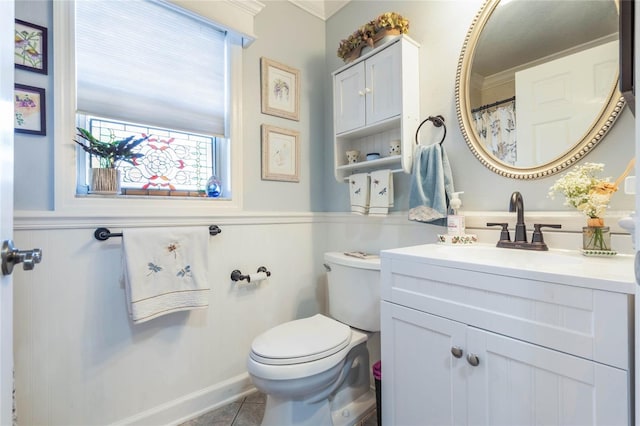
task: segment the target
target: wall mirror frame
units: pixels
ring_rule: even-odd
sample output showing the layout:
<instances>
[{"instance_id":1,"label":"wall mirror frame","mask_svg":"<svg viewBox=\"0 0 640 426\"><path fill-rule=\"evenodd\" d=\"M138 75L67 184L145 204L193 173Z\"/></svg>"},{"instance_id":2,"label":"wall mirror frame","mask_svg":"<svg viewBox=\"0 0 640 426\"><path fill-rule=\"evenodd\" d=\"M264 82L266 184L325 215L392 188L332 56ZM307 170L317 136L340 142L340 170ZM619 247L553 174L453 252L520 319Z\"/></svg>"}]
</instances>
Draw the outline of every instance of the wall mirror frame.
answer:
<instances>
[{"instance_id":1,"label":"wall mirror frame","mask_svg":"<svg viewBox=\"0 0 640 426\"><path fill-rule=\"evenodd\" d=\"M466 142L472 152L481 163L492 171L502 176L517 179L534 179L543 178L557 173L574 164L581 159L595 147L605 136L617 119L625 105L625 100L618 87L618 70L602 107L593 121L584 131L580 130L581 135L569 149L553 158L542 163L524 167L515 166L502 161L492 154L481 141L475 129L472 113L471 86L474 61L481 35L502 0L486 0L474 19L464 41L459 60L456 77L456 105L459 124ZM619 10L618 0L610 0L615 6L617 14ZM521 17L519 21L529 18Z\"/></svg>"}]
</instances>

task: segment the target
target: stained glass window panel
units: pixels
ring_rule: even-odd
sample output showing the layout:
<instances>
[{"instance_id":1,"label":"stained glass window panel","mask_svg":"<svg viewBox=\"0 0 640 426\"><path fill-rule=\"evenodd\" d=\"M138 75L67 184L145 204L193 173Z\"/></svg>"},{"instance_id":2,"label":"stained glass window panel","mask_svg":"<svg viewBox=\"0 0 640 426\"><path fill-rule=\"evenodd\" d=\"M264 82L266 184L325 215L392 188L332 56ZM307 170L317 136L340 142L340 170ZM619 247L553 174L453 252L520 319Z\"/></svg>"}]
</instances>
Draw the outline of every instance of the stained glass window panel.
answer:
<instances>
[{"instance_id":1,"label":"stained glass window panel","mask_svg":"<svg viewBox=\"0 0 640 426\"><path fill-rule=\"evenodd\" d=\"M195 192L204 191L208 178L215 173L214 161L216 138L184 132L95 118L89 118L89 124L91 133L102 141L119 140L133 135L137 137L144 136L150 137L135 149L144 155L140 158L135 159L133 163L122 162L116 166L121 170L121 186L124 190L129 189L147 190L151 192L155 190Z\"/></svg>"}]
</instances>

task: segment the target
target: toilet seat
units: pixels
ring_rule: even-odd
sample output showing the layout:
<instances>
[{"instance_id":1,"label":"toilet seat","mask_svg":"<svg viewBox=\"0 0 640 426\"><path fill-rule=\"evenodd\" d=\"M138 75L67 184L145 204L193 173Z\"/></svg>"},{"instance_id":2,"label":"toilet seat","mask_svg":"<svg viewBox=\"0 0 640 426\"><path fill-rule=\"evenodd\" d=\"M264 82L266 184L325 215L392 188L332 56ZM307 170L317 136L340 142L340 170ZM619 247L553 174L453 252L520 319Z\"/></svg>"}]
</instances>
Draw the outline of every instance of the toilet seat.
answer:
<instances>
[{"instance_id":1,"label":"toilet seat","mask_svg":"<svg viewBox=\"0 0 640 426\"><path fill-rule=\"evenodd\" d=\"M330 355L317 359L314 361L284 364L269 364L259 361L260 355L253 353L253 350L248 358L247 363L248 372L252 375L254 379L279 381L284 380L306 379L318 374L322 374L334 368L344 362L346 357L350 350L357 346L366 342L368 337L366 333L348 327L350 334L347 345ZM315 338L317 334L307 331L307 334ZM326 320L333 321L340 323L330 318L324 317ZM272 361L269 357L267 360Z\"/></svg>"},{"instance_id":2,"label":"toilet seat","mask_svg":"<svg viewBox=\"0 0 640 426\"><path fill-rule=\"evenodd\" d=\"M342 350L349 345L351 338L351 327L320 314L311 317L292 321L277 326L265 332L256 338L252 343L250 357L261 364L272 365L288 365L306 363L328 357Z\"/></svg>"}]
</instances>

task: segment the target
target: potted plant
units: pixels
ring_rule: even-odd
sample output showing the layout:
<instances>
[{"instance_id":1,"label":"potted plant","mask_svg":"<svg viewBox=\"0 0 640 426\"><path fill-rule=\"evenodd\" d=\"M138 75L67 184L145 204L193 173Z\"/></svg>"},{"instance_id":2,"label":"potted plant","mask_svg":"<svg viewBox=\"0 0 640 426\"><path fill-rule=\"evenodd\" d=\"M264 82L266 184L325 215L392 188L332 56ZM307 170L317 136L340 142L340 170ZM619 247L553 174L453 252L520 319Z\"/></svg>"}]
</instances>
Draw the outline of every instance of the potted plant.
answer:
<instances>
[{"instance_id":1,"label":"potted plant","mask_svg":"<svg viewBox=\"0 0 640 426\"><path fill-rule=\"evenodd\" d=\"M396 12L387 12L380 15L362 26L349 36L341 41L336 55L346 62L349 62L360 56L361 49L366 46L373 48L377 43L388 36L395 36L407 33L409 28L409 21Z\"/></svg>"},{"instance_id":2,"label":"potted plant","mask_svg":"<svg viewBox=\"0 0 640 426\"><path fill-rule=\"evenodd\" d=\"M409 29L409 21L396 12L387 12L382 14L370 23L374 28L374 39L383 37L386 34L398 35L407 33Z\"/></svg>"},{"instance_id":3,"label":"potted plant","mask_svg":"<svg viewBox=\"0 0 640 426\"><path fill-rule=\"evenodd\" d=\"M97 168L91 168L91 183L90 188L92 193L111 194L115 194L119 192L119 186L120 180L117 165L122 161L136 165L136 159L143 157L142 153L133 151L136 147L149 138L147 135L137 138L133 135L121 140L116 140L115 135L111 133L109 141L105 142L101 141L92 135L88 130L78 127L77 130L77 136L83 140L74 140L84 151L97 158L100 166Z\"/></svg>"},{"instance_id":4,"label":"potted plant","mask_svg":"<svg viewBox=\"0 0 640 426\"><path fill-rule=\"evenodd\" d=\"M340 42L337 52L337 56L341 58L344 62L349 62L359 57L361 49L367 44L365 44L369 37L369 33L362 32L362 29L358 29L353 33L345 39Z\"/></svg>"}]
</instances>

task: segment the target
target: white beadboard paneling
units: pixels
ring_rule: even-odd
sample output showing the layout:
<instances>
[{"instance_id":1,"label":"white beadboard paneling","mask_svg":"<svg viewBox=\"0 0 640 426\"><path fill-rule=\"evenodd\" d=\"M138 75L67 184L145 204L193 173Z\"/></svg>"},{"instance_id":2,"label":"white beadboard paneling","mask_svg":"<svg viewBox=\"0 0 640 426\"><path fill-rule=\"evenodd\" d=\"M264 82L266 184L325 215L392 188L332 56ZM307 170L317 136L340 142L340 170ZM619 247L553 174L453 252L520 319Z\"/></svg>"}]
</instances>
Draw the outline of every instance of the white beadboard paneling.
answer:
<instances>
[{"instance_id":1,"label":"white beadboard paneling","mask_svg":"<svg viewBox=\"0 0 640 426\"><path fill-rule=\"evenodd\" d=\"M44 261L28 274L19 269L14 273L16 386L20 424L169 424L218 406L246 392L245 363L252 339L267 328L291 319L307 316L324 310L326 281L322 264L324 251L368 250L375 253L383 249L435 242L436 234L446 231L444 227L407 221L406 212L382 218L365 217L342 213L274 212L247 212L231 215L172 217L78 217L42 212L21 211L15 217L15 240L18 247L42 247ZM209 310L176 313L134 326L128 321L123 290L119 282L121 259L121 241L117 237L101 243L93 238L95 227L106 226L116 233L127 227L203 225L203 232L211 224L219 225L223 232L209 240L212 288ZM273 276L258 286L237 288L228 278L233 268L249 274L262 265L268 267ZM553 247L564 245L575 248L581 243L579 233L561 232L546 241ZM580 329L574 322L565 324L544 306L524 308L531 319L539 315L551 322L559 321L563 327ZM372 362L380 359L379 338L370 345ZM486 230L484 242L492 241L500 230ZM493 220L493 212L475 217L477 223ZM546 217L552 223L561 216ZM619 235L620 239L631 240L628 235Z\"/></svg>"},{"instance_id":2,"label":"white beadboard paneling","mask_svg":"<svg viewBox=\"0 0 640 426\"><path fill-rule=\"evenodd\" d=\"M119 422L177 401L246 372L245 364L252 339L266 329L283 322L317 313L324 304L324 275L321 256L317 253L313 226L309 223L224 225L220 234L209 239L211 292L209 309L171 314L134 326L128 318L121 283L121 240L115 237L103 242L95 240L90 229L16 230L16 244L38 246L43 249L43 261L32 273L15 273L15 338L17 398L21 424L105 424ZM237 288L230 280L231 271L238 268L245 273L253 272L262 264L272 272L271 277L257 286ZM181 410L159 410L167 415L174 415ZM165 418L162 423L168 423L177 419Z\"/></svg>"},{"instance_id":3,"label":"white beadboard paneling","mask_svg":"<svg viewBox=\"0 0 640 426\"><path fill-rule=\"evenodd\" d=\"M111 426L153 425L166 423L167 419L180 419L173 424L179 424L212 410L222 407L227 404L236 401L241 397L256 391L247 372L183 397L133 416L122 420Z\"/></svg>"}]
</instances>

